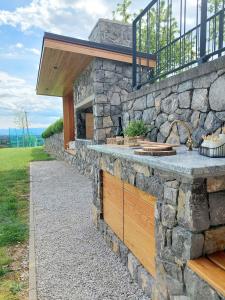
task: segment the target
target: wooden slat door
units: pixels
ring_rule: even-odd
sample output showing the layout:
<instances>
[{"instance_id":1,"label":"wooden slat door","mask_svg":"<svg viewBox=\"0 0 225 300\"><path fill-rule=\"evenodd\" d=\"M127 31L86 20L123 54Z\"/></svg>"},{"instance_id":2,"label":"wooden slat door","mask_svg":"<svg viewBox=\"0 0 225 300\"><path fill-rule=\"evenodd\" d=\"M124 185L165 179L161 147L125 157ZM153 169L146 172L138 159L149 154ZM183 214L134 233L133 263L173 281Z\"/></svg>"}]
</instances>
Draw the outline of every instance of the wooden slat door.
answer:
<instances>
[{"instance_id":1,"label":"wooden slat door","mask_svg":"<svg viewBox=\"0 0 225 300\"><path fill-rule=\"evenodd\" d=\"M123 241L123 182L114 176L111 175L106 172L103 172L103 214L105 222L107 223L119 238Z\"/></svg>"},{"instance_id":2,"label":"wooden slat door","mask_svg":"<svg viewBox=\"0 0 225 300\"><path fill-rule=\"evenodd\" d=\"M129 184L124 183L124 242L126 245L140 261L147 270L155 277L155 246L154 223L154 211L156 198L140 190Z\"/></svg>"},{"instance_id":3,"label":"wooden slat door","mask_svg":"<svg viewBox=\"0 0 225 300\"><path fill-rule=\"evenodd\" d=\"M87 120L85 120L86 124L86 139L90 139L91 140L93 139L94 131L94 124L93 113L86 113L85 119Z\"/></svg>"}]
</instances>

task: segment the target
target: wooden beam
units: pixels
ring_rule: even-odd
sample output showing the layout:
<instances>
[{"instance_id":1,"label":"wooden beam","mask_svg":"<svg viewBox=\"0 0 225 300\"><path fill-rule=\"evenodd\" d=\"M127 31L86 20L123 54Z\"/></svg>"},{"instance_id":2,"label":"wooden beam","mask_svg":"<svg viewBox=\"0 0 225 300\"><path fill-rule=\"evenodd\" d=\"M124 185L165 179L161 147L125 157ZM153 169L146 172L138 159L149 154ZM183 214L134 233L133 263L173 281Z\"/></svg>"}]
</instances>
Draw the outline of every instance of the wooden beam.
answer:
<instances>
[{"instance_id":1,"label":"wooden beam","mask_svg":"<svg viewBox=\"0 0 225 300\"><path fill-rule=\"evenodd\" d=\"M117 52L110 51L82 45L68 43L66 42L58 41L49 39L45 39L44 44L44 48L50 48L65 51L81 54L89 56L107 59L112 60L119 61L131 64L133 59L131 54L125 54ZM145 58L140 58L140 62L142 66L155 67L156 63L156 61L152 59L153 60L149 60Z\"/></svg>"},{"instance_id":2,"label":"wooden beam","mask_svg":"<svg viewBox=\"0 0 225 300\"><path fill-rule=\"evenodd\" d=\"M74 114L74 105L73 94L71 91L70 93L63 97L63 112L64 130L64 148L67 149L68 147L68 143L71 141L75 140L75 133Z\"/></svg>"}]
</instances>

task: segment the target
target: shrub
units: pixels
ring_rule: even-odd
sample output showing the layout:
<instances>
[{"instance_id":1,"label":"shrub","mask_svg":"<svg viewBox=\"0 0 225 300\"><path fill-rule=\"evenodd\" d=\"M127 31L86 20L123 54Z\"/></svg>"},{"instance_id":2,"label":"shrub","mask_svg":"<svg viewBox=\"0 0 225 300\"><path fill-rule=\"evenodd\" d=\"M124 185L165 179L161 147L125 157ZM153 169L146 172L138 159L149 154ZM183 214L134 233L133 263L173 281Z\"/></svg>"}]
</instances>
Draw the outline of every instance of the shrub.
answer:
<instances>
[{"instance_id":1,"label":"shrub","mask_svg":"<svg viewBox=\"0 0 225 300\"><path fill-rule=\"evenodd\" d=\"M63 131L63 119L61 118L54 123L49 126L42 134L42 138L46 139L47 138L55 134L55 133L59 133Z\"/></svg>"},{"instance_id":2,"label":"shrub","mask_svg":"<svg viewBox=\"0 0 225 300\"><path fill-rule=\"evenodd\" d=\"M135 121L131 121L128 125L124 130L124 135L130 137L140 136L144 136L148 133L149 129L142 120L137 120Z\"/></svg>"}]
</instances>

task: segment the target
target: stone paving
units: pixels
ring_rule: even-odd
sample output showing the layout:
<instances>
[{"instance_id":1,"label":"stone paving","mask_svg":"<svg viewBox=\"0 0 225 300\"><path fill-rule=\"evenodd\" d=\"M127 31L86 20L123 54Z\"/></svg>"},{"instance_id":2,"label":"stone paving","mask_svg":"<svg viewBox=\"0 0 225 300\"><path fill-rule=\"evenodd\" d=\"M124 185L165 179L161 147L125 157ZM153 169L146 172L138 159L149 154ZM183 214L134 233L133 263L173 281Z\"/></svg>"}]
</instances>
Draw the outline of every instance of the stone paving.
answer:
<instances>
[{"instance_id":1,"label":"stone paving","mask_svg":"<svg viewBox=\"0 0 225 300\"><path fill-rule=\"evenodd\" d=\"M91 215L92 188L91 183L87 178L78 174L74 169L63 162L59 161L51 161L47 162L36 162L31 164L31 197L34 207L35 246L36 258L36 275L38 300L90 300L139 299L143 300L148 299L138 287L131 279L126 268L107 246L101 236L97 231L92 224Z\"/></svg>"}]
</instances>

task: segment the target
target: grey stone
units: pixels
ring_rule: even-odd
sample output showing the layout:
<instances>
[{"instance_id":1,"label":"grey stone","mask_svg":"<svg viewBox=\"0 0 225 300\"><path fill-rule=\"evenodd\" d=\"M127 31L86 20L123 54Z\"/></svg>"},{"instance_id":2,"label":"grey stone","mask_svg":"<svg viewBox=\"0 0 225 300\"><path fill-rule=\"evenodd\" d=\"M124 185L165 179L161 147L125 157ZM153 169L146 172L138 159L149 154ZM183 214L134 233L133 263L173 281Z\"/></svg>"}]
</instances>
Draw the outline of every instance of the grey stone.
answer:
<instances>
[{"instance_id":1,"label":"grey stone","mask_svg":"<svg viewBox=\"0 0 225 300\"><path fill-rule=\"evenodd\" d=\"M153 96L153 94L148 94L147 97L147 107L153 107L155 104L155 100Z\"/></svg>"},{"instance_id":2,"label":"grey stone","mask_svg":"<svg viewBox=\"0 0 225 300\"><path fill-rule=\"evenodd\" d=\"M223 75L217 79L216 80L211 86L209 93L209 101L211 109L217 111L225 111L225 75Z\"/></svg>"},{"instance_id":3,"label":"grey stone","mask_svg":"<svg viewBox=\"0 0 225 300\"><path fill-rule=\"evenodd\" d=\"M182 295L184 292L184 286L183 282L181 282L169 276L168 275L166 279L167 281L167 286L169 294L170 295Z\"/></svg>"},{"instance_id":4,"label":"grey stone","mask_svg":"<svg viewBox=\"0 0 225 300\"><path fill-rule=\"evenodd\" d=\"M116 116L120 115L121 117L121 111L122 113L121 108L121 106L117 106L111 105L110 112L110 113L112 117L113 120L113 116L118 115ZM118 121L118 117L116 117L117 122Z\"/></svg>"},{"instance_id":5,"label":"grey stone","mask_svg":"<svg viewBox=\"0 0 225 300\"><path fill-rule=\"evenodd\" d=\"M171 123L167 121L165 123L161 125L160 129L160 133L165 137L169 137L168 136L170 132L170 127Z\"/></svg>"},{"instance_id":6,"label":"grey stone","mask_svg":"<svg viewBox=\"0 0 225 300\"><path fill-rule=\"evenodd\" d=\"M103 117L103 127L106 128L113 126L113 124L112 120L110 116L106 117Z\"/></svg>"},{"instance_id":7,"label":"grey stone","mask_svg":"<svg viewBox=\"0 0 225 300\"><path fill-rule=\"evenodd\" d=\"M207 75L203 76L201 76L199 77L194 79L193 83L193 87L196 88L209 88L212 83L216 80L218 76L216 72L214 72Z\"/></svg>"},{"instance_id":8,"label":"grey stone","mask_svg":"<svg viewBox=\"0 0 225 300\"><path fill-rule=\"evenodd\" d=\"M191 186L184 184L182 184L179 190L178 203L178 210L177 219L179 224L192 231L199 231L208 229L210 224L209 218L208 205L207 195L205 186L200 184L192 185Z\"/></svg>"},{"instance_id":9,"label":"grey stone","mask_svg":"<svg viewBox=\"0 0 225 300\"><path fill-rule=\"evenodd\" d=\"M197 128L199 124L200 112L198 111L194 111L191 117L191 123L193 128Z\"/></svg>"},{"instance_id":10,"label":"grey stone","mask_svg":"<svg viewBox=\"0 0 225 300\"><path fill-rule=\"evenodd\" d=\"M194 142L194 146L198 147L202 141L204 136L207 135L207 131L200 127L199 127L192 132L192 137Z\"/></svg>"},{"instance_id":11,"label":"grey stone","mask_svg":"<svg viewBox=\"0 0 225 300\"><path fill-rule=\"evenodd\" d=\"M191 91L188 91L181 93L178 95L179 107L182 108L190 108L191 100Z\"/></svg>"},{"instance_id":12,"label":"grey stone","mask_svg":"<svg viewBox=\"0 0 225 300\"><path fill-rule=\"evenodd\" d=\"M185 268L184 273L184 279L188 296L190 296L191 300L198 300L202 299L207 300L219 300L219 296L217 294L209 285L209 284L204 281L197 276L193 271L188 268Z\"/></svg>"},{"instance_id":13,"label":"grey stone","mask_svg":"<svg viewBox=\"0 0 225 300\"><path fill-rule=\"evenodd\" d=\"M158 128L164 123L166 122L168 117L167 114L163 113L162 113L158 115L155 121L155 126Z\"/></svg>"},{"instance_id":14,"label":"grey stone","mask_svg":"<svg viewBox=\"0 0 225 300\"><path fill-rule=\"evenodd\" d=\"M220 119L221 121L225 122L225 111L221 112L217 112L216 114L216 117Z\"/></svg>"},{"instance_id":15,"label":"grey stone","mask_svg":"<svg viewBox=\"0 0 225 300\"><path fill-rule=\"evenodd\" d=\"M96 95L95 99L95 103L99 104L100 103L106 103L108 100L107 96L103 94L100 94Z\"/></svg>"},{"instance_id":16,"label":"grey stone","mask_svg":"<svg viewBox=\"0 0 225 300\"><path fill-rule=\"evenodd\" d=\"M168 114L170 114L176 111L176 110L178 106L178 98L176 94L174 94L162 100L161 104L161 108L162 112L164 112Z\"/></svg>"},{"instance_id":17,"label":"grey stone","mask_svg":"<svg viewBox=\"0 0 225 300\"><path fill-rule=\"evenodd\" d=\"M183 83L179 84L177 92L178 91L179 93L189 90L191 90L193 86L193 84L191 80L187 81Z\"/></svg>"},{"instance_id":18,"label":"grey stone","mask_svg":"<svg viewBox=\"0 0 225 300\"><path fill-rule=\"evenodd\" d=\"M128 255L128 269L130 273L132 278L136 281L138 281L138 268L140 265L139 261L138 261L134 255L130 252Z\"/></svg>"},{"instance_id":19,"label":"grey stone","mask_svg":"<svg viewBox=\"0 0 225 300\"><path fill-rule=\"evenodd\" d=\"M203 249L204 254L210 254L214 253L218 251L223 251L225 248L225 226L221 226L219 227L213 228L209 230L205 231L205 236L204 251Z\"/></svg>"},{"instance_id":20,"label":"grey stone","mask_svg":"<svg viewBox=\"0 0 225 300\"><path fill-rule=\"evenodd\" d=\"M128 255L129 251L127 247L122 243L120 243L120 247L118 248L120 248L119 252L120 250L120 254L121 262L124 264L122 265L127 265L128 261Z\"/></svg>"},{"instance_id":21,"label":"grey stone","mask_svg":"<svg viewBox=\"0 0 225 300\"><path fill-rule=\"evenodd\" d=\"M178 190L176 188L170 187L165 186L164 189L164 199L167 203L173 205L174 207L177 203Z\"/></svg>"},{"instance_id":22,"label":"grey stone","mask_svg":"<svg viewBox=\"0 0 225 300\"><path fill-rule=\"evenodd\" d=\"M172 249L176 256L184 260L185 261L191 259L197 258L203 255L204 234L195 234L188 231L181 227L175 227L174 229L173 227L172 238Z\"/></svg>"},{"instance_id":23,"label":"grey stone","mask_svg":"<svg viewBox=\"0 0 225 300\"><path fill-rule=\"evenodd\" d=\"M104 104L104 116L110 116L111 108L110 104Z\"/></svg>"},{"instance_id":24,"label":"grey stone","mask_svg":"<svg viewBox=\"0 0 225 300\"><path fill-rule=\"evenodd\" d=\"M93 111L94 115L98 117L99 116L104 116L103 107L103 105L99 104L95 104L93 107Z\"/></svg>"},{"instance_id":25,"label":"grey stone","mask_svg":"<svg viewBox=\"0 0 225 300\"><path fill-rule=\"evenodd\" d=\"M101 117L96 117L94 120L94 128L97 129L102 128L103 124L103 118Z\"/></svg>"},{"instance_id":26,"label":"grey stone","mask_svg":"<svg viewBox=\"0 0 225 300\"><path fill-rule=\"evenodd\" d=\"M138 269L138 282L139 286L140 286L147 296L151 297L152 293L153 283L154 285L154 280L152 276L148 273L147 273L145 269L140 266Z\"/></svg>"},{"instance_id":27,"label":"grey stone","mask_svg":"<svg viewBox=\"0 0 225 300\"><path fill-rule=\"evenodd\" d=\"M206 89L195 89L193 93L191 109L196 110L203 112L207 112L208 108L208 90Z\"/></svg>"},{"instance_id":28,"label":"grey stone","mask_svg":"<svg viewBox=\"0 0 225 300\"><path fill-rule=\"evenodd\" d=\"M167 261L163 261L163 265L166 272L169 276L180 282L183 282L183 276L182 267L175 263L172 263Z\"/></svg>"},{"instance_id":29,"label":"grey stone","mask_svg":"<svg viewBox=\"0 0 225 300\"><path fill-rule=\"evenodd\" d=\"M162 224L167 227L169 228L173 228L175 226L176 222L176 208L171 205L167 204L163 205L162 206Z\"/></svg>"},{"instance_id":30,"label":"grey stone","mask_svg":"<svg viewBox=\"0 0 225 300\"><path fill-rule=\"evenodd\" d=\"M113 93L110 99L111 104L114 105L120 105L121 101L120 94L118 93Z\"/></svg>"},{"instance_id":31,"label":"grey stone","mask_svg":"<svg viewBox=\"0 0 225 300\"><path fill-rule=\"evenodd\" d=\"M133 110L138 110L142 111L142 110L146 109L146 96L142 96L144 97L139 98L134 102L133 106Z\"/></svg>"},{"instance_id":32,"label":"grey stone","mask_svg":"<svg viewBox=\"0 0 225 300\"><path fill-rule=\"evenodd\" d=\"M135 111L134 114L134 119L137 120L141 120L142 118L143 112L141 111Z\"/></svg>"},{"instance_id":33,"label":"grey stone","mask_svg":"<svg viewBox=\"0 0 225 300\"><path fill-rule=\"evenodd\" d=\"M205 122L204 128L209 132L212 133L218 129L222 124L222 121L216 117L215 113L211 111L210 111L207 116Z\"/></svg>"},{"instance_id":34,"label":"grey stone","mask_svg":"<svg viewBox=\"0 0 225 300\"><path fill-rule=\"evenodd\" d=\"M213 226L225 224L225 192L218 192L216 193L209 193L209 201L210 219L211 225L213 225Z\"/></svg>"},{"instance_id":35,"label":"grey stone","mask_svg":"<svg viewBox=\"0 0 225 300\"><path fill-rule=\"evenodd\" d=\"M142 117L144 122L147 124L151 124L153 120L154 121L156 119L157 115L156 109L154 108L150 108L145 110L144 109L143 115Z\"/></svg>"}]
</instances>

